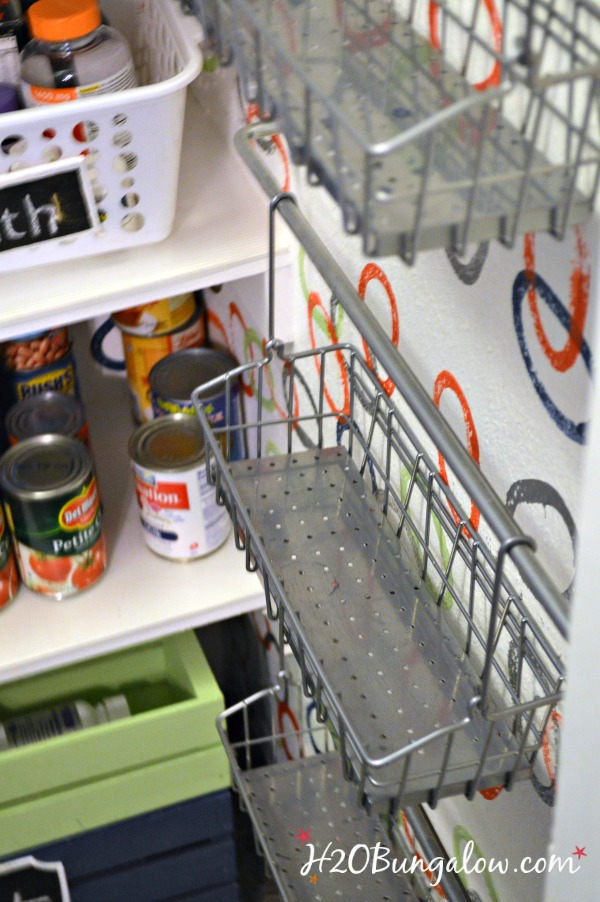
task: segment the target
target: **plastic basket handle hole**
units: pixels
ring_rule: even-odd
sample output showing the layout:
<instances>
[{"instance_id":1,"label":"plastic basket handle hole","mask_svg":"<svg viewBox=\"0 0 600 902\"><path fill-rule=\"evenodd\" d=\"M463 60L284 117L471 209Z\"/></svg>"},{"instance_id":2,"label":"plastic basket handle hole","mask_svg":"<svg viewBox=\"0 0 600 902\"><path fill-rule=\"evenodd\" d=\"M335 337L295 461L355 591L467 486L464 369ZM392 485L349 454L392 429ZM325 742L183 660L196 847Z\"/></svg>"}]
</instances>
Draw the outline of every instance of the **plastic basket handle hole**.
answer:
<instances>
[{"instance_id":1,"label":"plastic basket handle hole","mask_svg":"<svg viewBox=\"0 0 600 902\"><path fill-rule=\"evenodd\" d=\"M73 138L81 143L89 143L97 139L100 132L100 128L98 124L91 120L77 122L72 131Z\"/></svg>"},{"instance_id":2,"label":"plastic basket handle hole","mask_svg":"<svg viewBox=\"0 0 600 902\"><path fill-rule=\"evenodd\" d=\"M57 160L62 157L62 152L61 148L56 145L52 145L46 148L45 148L42 154L44 161L49 163Z\"/></svg>"},{"instance_id":3,"label":"plastic basket handle hole","mask_svg":"<svg viewBox=\"0 0 600 902\"><path fill-rule=\"evenodd\" d=\"M116 156L113 161L113 167L116 172L121 173L129 172L137 166L138 160L137 155L133 153L123 153Z\"/></svg>"},{"instance_id":4,"label":"plastic basket handle hole","mask_svg":"<svg viewBox=\"0 0 600 902\"><path fill-rule=\"evenodd\" d=\"M121 221L121 228L127 232L138 232L145 226L145 218L139 213L125 215Z\"/></svg>"},{"instance_id":5,"label":"plastic basket handle hole","mask_svg":"<svg viewBox=\"0 0 600 902\"><path fill-rule=\"evenodd\" d=\"M119 147L125 147L129 145L133 139L133 134L129 131L120 131L113 136L112 142L114 146Z\"/></svg>"},{"instance_id":6,"label":"plastic basket handle hole","mask_svg":"<svg viewBox=\"0 0 600 902\"><path fill-rule=\"evenodd\" d=\"M130 208L135 206L140 202L140 197L137 193L133 192L128 192L121 197L121 205L126 208Z\"/></svg>"},{"instance_id":7,"label":"plastic basket handle hole","mask_svg":"<svg viewBox=\"0 0 600 902\"><path fill-rule=\"evenodd\" d=\"M3 139L0 145L3 153L9 156L20 156L24 154L28 147L28 143L24 136L18 135L10 135Z\"/></svg>"}]
</instances>

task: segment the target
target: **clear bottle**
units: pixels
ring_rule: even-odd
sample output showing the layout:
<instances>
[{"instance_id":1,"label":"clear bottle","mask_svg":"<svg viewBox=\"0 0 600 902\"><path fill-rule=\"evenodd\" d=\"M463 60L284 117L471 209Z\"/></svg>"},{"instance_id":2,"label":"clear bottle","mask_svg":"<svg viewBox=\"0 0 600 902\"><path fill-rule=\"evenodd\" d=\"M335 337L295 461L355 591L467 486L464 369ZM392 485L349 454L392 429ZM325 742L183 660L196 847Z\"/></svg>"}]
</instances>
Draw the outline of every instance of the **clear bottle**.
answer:
<instances>
[{"instance_id":1,"label":"clear bottle","mask_svg":"<svg viewBox=\"0 0 600 902\"><path fill-rule=\"evenodd\" d=\"M32 38L20 54L22 103L28 107L73 100L93 95L124 90L136 85L135 69L130 49L125 39L116 29L103 23L97 0L38 0L27 9L27 21Z\"/></svg>"},{"instance_id":2,"label":"clear bottle","mask_svg":"<svg viewBox=\"0 0 600 902\"><path fill-rule=\"evenodd\" d=\"M105 698L95 706L81 700L70 701L44 709L13 717L0 724L0 751L35 743L71 732L131 716L127 698L122 693Z\"/></svg>"}]
</instances>

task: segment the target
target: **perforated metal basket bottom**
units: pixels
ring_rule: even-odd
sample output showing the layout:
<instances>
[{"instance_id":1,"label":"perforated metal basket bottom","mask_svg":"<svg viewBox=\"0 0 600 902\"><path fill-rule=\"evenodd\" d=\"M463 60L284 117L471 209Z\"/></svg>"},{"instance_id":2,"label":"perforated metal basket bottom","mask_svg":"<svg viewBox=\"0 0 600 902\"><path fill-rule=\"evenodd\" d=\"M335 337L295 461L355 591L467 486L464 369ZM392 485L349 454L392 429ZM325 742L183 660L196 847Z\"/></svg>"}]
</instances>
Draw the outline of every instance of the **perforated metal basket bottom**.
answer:
<instances>
[{"instance_id":1,"label":"perforated metal basket bottom","mask_svg":"<svg viewBox=\"0 0 600 902\"><path fill-rule=\"evenodd\" d=\"M411 888L409 875L401 873L393 874L391 865L394 858L403 861L403 854L390 850L390 843L378 819L369 816L357 805L352 786L342 779L339 755L333 753L240 772L236 775L264 850L270 859L274 875L284 899L290 902L328 902L346 900L350 902L383 902L387 900L417 902L418 897ZM377 842L390 853L387 870L381 857L379 873L373 873L373 848ZM320 865L316 859L329 855Z\"/></svg>"},{"instance_id":2,"label":"perforated metal basket bottom","mask_svg":"<svg viewBox=\"0 0 600 902\"><path fill-rule=\"evenodd\" d=\"M325 700L334 729L347 728L358 740L361 755L376 762L449 724L460 723L469 713L469 704L479 693L480 680L443 614L415 573L411 552L403 549L395 532L380 510L349 454L342 446L231 464L231 474L264 547L266 555L285 590L286 605L299 621L298 628L287 618L292 649L307 648L313 653L315 673L334 689ZM491 724L475 714L470 723L456 733L449 761L444 761L447 738L431 740L413 753L402 803L406 805L428 800L444 768L443 794L466 792L484 760L479 787L500 784L516 762L516 742L504 723ZM370 771L384 794L393 795L403 775L403 759Z\"/></svg>"}]
</instances>

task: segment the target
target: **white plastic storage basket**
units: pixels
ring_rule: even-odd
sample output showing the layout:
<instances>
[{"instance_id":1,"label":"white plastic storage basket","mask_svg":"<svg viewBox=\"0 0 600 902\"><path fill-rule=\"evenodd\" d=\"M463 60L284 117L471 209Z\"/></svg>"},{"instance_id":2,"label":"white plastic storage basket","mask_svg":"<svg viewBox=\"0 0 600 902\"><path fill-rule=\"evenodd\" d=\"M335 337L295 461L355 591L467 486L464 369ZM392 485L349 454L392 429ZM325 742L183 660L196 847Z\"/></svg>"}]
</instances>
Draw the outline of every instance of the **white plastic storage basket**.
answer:
<instances>
[{"instance_id":1,"label":"white plastic storage basket","mask_svg":"<svg viewBox=\"0 0 600 902\"><path fill-rule=\"evenodd\" d=\"M111 24L127 37L135 58L139 86L125 91L0 115L0 272L83 257L163 240L170 232L174 219L187 87L201 69L200 28L196 19L184 15L178 0L101 0L101 7ZM33 219L26 220L23 202L29 184L41 186L41 194L32 193L37 218L32 229L48 227L43 204L34 202L52 183L49 176L66 174L64 197L59 194L58 215L61 222L77 218L77 232L45 240L55 227L44 233L44 240L28 243ZM68 185L76 185L77 202L71 205ZM14 233L25 233L22 246L15 246ZM80 209L87 208L82 220Z\"/></svg>"}]
</instances>

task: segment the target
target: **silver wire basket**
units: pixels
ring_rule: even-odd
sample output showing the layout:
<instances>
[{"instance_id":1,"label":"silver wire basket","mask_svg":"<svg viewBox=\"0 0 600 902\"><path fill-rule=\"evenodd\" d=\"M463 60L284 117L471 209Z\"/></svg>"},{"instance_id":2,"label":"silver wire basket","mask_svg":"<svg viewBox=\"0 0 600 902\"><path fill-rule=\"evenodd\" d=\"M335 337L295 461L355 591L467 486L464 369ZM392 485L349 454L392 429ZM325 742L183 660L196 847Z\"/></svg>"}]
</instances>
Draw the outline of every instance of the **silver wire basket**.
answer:
<instances>
[{"instance_id":1,"label":"silver wire basket","mask_svg":"<svg viewBox=\"0 0 600 902\"><path fill-rule=\"evenodd\" d=\"M287 679L281 685L267 689L229 708L219 717L217 726L229 759L234 787L239 794L241 806L249 815L257 842L257 851L264 857L284 901L343 899L354 902L361 898L376 902L392 899L414 902L432 897L428 881L434 879L414 846L409 844L396 823L369 815L359 806L348 782L344 780L339 756L328 737L319 737L319 752L304 754L302 749L311 745L312 731L284 712L299 711L299 687ZM375 871L368 855L378 843L386 849L390 866ZM342 867L341 855L350 856L350 866ZM398 862L398 872L392 872L391 860ZM358 854L353 861L353 850L359 843ZM264 726L257 734L256 722ZM324 867L317 862L324 855ZM231 733L242 738L231 740Z\"/></svg>"},{"instance_id":2,"label":"silver wire basket","mask_svg":"<svg viewBox=\"0 0 600 902\"><path fill-rule=\"evenodd\" d=\"M561 238L568 227L590 218L600 171L600 119L597 100L600 71L600 7L590 0L467 0L461 3L413 0L219 0L221 41L232 45L246 97L257 103L265 118L273 118L287 137L295 163L307 164L309 181L323 184L340 204L346 231L361 234L364 251L370 255L398 254L410 264L420 249L450 247L461 254L469 242L497 239L511 246L519 233L545 230Z\"/></svg>"},{"instance_id":3,"label":"silver wire basket","mask_svg":"<svg viewBox=\"0 0 600 902\"><path fill-rule=\"evenodd\" d=\"M523 582L533 582L511 559L519 547L533 544L515 528L514 535L498 542L487 523L475 529L461 489L449 489L456 477L441 473L408 419L390 400L382 382L352 345L342 344L287 355L277 339L270 340L264 359L238 367L208 386L226 397L225 419L216 426L209 423L200 398L192 396L205 437L207 474L231 517L237 547L244 552L247 569L257 571L263 583L269 617L278 625L280 649L288 643L299 663L305 693L315 700L319 716L333 734L347 777L358 785L359 798L368 807L382 806L393 811L423 800L434 806L442 794L467 793L501 784L510 787L532 764L552 708L560 696L562 664L554 648L551 617L536 598L523 602ZM255 411L239 422L235 387L240 378L250 381L255 394ZM272 413L271 393L275 384L285 386L287 411ZM316 381L310 414L299 414L298 395ZM244 459L232 460L232 449L246 448ZM341 380L337 399L333 397L336 376ZM297 450L299 430L305 447Z\"/></svg>"}]
</instances>

